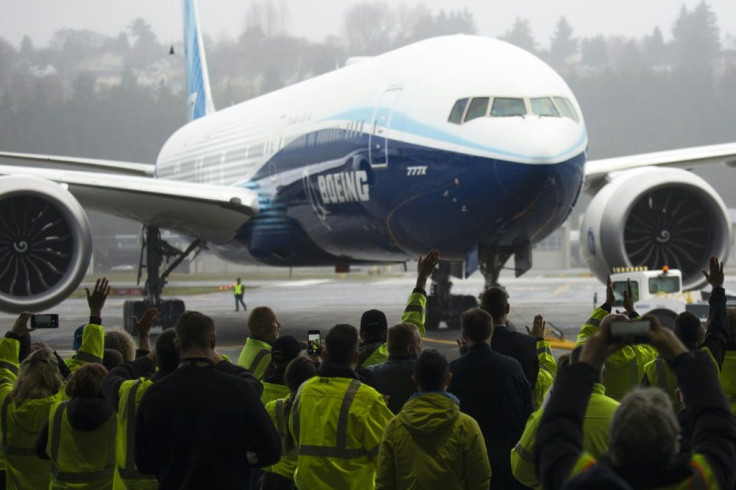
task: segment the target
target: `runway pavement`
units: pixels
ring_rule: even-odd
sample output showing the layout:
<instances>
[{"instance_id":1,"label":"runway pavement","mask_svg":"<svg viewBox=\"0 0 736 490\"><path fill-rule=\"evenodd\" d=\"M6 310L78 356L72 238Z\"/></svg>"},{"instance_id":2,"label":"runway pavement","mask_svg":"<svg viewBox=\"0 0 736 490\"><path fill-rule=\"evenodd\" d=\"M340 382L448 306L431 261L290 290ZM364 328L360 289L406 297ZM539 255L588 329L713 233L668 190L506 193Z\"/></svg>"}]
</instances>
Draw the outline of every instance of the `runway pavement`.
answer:
<instances>
[{"instance_id":1,"label":"runway pavement","mask_svg":"<svg viewBox=\"0 0 736 490\"><path fill-rule=\"evenodd\" d=\"M366 310L376 308L385 312L390 324L399 322L407 298L413 288L415 277L412 272L384 277L327 276L315 279L269 280L250 282L244 277L246 286L245 301L250 309L257 306L270 306L277 314L282 325L281 335L293 335L302 340L306 340L307 329L321 329L323 338L329 328L338 323L347 323L358 326L361 314ZM605 296L604 287L597 280L575 273L559 274L528 274L518 279L503 273L501 279L510 294L511 319L523 332L525 323L530 325L534 315L539 313L564 331L567 338L573 341L580 326L592 311L594 293L601 303ZM200 311L211 316L217 324L218 350L236 359L247 335L246 325L247 313L234 311L234 302L231 290L209 294L199 294L182 297L188 309ZM88 309L85 299L69 299L50 311L59 314L61 327L57 330L35 330L32 340L44 342L64 355L70 355L73 333L76 327L87 322ZM439 349L451 359L458 357L455 341L459 336L459 331L447 329L443 326L440 330L428 333L423 345ZM131 297L109 297L103 312L103 322L106 328L121 328L123 302ZM453 293L477 295L483 288L483 279L478 275L467 280L454 280ZM2 313L0 319L6 330L10 328L16 316ZM726 280L727 291L736 291L736 281ZM185 284L197 284L190 277Z\"/></svg>"}]
</instances>

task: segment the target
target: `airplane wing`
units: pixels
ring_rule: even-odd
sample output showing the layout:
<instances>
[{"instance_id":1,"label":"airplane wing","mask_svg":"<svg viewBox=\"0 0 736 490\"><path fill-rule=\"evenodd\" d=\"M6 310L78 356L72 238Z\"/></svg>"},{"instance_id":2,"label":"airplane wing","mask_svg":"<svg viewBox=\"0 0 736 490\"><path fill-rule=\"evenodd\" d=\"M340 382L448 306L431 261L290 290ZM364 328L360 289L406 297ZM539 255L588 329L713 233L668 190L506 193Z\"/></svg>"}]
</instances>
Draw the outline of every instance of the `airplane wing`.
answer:
<instances>
[{"instance_id":1,"label":"airplane wing","mask_svg":"<svg viewBox=\"0 0 736 490\"><path fill-rule=\"evenodd\" d=\"M0 165L0 175L29 176L38 177L61 184L78 200L83 207L134 220L144 224L173 230L215 243L220 243L232 237L233 232L258 211L258 197L254 191L240 187L200 184L129 175L5 165ZM64 157L51 157L57 160ZM79 162L75 158L71 163Z\"/></svg>"},{"instance_id":2,"label":"airplane wing","mask_svg":"<svg viewBox=\"0 0 736 490\"><path fill-rule=\"evenodd\" d=\"M586 163L584 191L595 193L605 182L609 174L645 166L664 166L685 168L689 170L699 165L713 163L723 163L730 166L736 166L736 143L728 143L649 153L589 161Z\"/></svg>"},{"instance_id":3,"label":"airplane wing","mask_svg":"<svg viewBox=\"0 0 736 490\"><path fill-rule=\"evenodd\" d=\"M31 154L26 153L0 152L0 159L9 159L31 161L42 165L48 168L61 168L75 170L89 169L120 174L125 174L145 176L149 177L153 176L155 166L151 164L86 158L70 157L55 155Z\"/></svg>"}]
</instances>

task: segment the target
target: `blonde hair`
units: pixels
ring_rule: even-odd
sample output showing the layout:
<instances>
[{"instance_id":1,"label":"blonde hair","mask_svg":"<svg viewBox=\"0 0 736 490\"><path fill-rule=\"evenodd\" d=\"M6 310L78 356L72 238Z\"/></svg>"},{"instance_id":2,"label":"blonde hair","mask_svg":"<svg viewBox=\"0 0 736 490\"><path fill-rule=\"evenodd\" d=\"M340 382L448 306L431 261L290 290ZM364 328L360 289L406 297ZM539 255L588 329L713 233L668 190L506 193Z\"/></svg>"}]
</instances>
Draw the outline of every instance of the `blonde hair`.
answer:
<instances>
[{"instance_id":1,"label":"blonde hair","mask_svg":"<svg viewBox=\"0 0 736 490\"><path fill-rule=\"evenodd\" d=\"M55 394L63 386L63 379L59 371L57 358L54 354L44 349L40 349L32 353L21 364L19 374L13 389L8 395L13 402L18 406L28 399L41 399L49 397Z\"/></svg>"},{"instance_id":2,"label":"blonde hair","mask_svg":"<svg viewBox=\"0 0 736 490\"><path fill-rule=\"evenodd\" d=\"M105 333L104 340L104 347L107 349L112 349L118 351L122 356L124 361L133 361L135 358L135 342L131 335L128 332L120 330L109 330Z\"/></svg>"}]
</instances>

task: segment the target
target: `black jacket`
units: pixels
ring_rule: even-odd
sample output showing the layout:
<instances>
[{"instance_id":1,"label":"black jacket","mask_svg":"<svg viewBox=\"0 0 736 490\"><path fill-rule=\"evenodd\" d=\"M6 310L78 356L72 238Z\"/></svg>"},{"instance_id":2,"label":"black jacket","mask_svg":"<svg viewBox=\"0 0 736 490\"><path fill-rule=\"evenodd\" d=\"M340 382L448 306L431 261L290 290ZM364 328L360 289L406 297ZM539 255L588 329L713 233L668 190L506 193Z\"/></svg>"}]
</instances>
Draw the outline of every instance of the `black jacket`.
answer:
<instances>
[{"instance_id":1,"label":"black jacket","mask_svg":"<svg viewBox=\"0 0 736 490\"><path fill-rule=\"evenodd\" d=\"M376 384L375 388L382 394L389 395L388 407L394 414L398 414L401 409L410 396L416 393L417 389L412 379L415 361L407 355L402 356L393 354L390 354L387 361L371 366L367 368L374 376Z\"/></svg>"},{"instance_id":2,"label":"black jacket","mask_svg":"<svg viewBox=\"0 0 736 490\"><path fill-rule=\"evenodd\" d=\"M494 331L492 339L492 349L501 354L509 356L517 360L521 365L524 373L532 389L533 389L536 383L539 369L539 363L536 348L536 339L529 335L509 330L505 325L494 326Z\"/></svg>"},{"instance_id":3,"label":"black jacket","mask_svg":"<svg viewBox=\"0 0 736 490\"><path fill-rule=\"evenodd\" d=\"M532 409L530 387L519 362L513 358L495 352L489 345L477 344L469 347L467 353L450 364L450 370L453 375L452 381L447 391L457 396L460 401L460 410L474 418L478 422L484 437L493 473L491 488L500 489L525 488L510 473L510 451L520 438Z\"/></svg>"},{"instance_id":4,"label":"black jacket","mask_svg":"<svg viewBox=\"0 0 736 490\"><path fill-rule=\"evenodd\" d=\"M208 359L186 359L176 371L153 384L142 398L137 417L135 442L137 467L141 473L157 475L160 489L243 488L247 487L251 465L263 466L275 463L281 458L281 441L256 392L248 381L240 377L225 373L222 364L233 366L226 361L219 362L217 370Z\"/></svg>"},{"instance_id":5,"label":"black jacket","mask_svg":"<svg viewBox=\"0 0 736 490\"><path fill-rule=\"evenodd\" d=\"M733 488L735 471L733 465L736 458L736 426L733 415L720 387L719 381L710 357L703 352L697 351L679 355L672 364L687 406L690 426L691 447L694 453L704 454L710 467L716 476L721 488ZM590 364L578 363L560 370L540 423L536 439L535 456L540 481L544 488L555 489L567 487L565 483L583 450L583 438L582 427L583 419L596 374ZM570 488L597 488L592 481L602 475L614 473L624 482L610 488L653 488L673 484L687 478L693 470L686 461L681 461L671 467L657 468L606 467L602 463L594 466L570 481Z\"/></svg>"}]
</instances>

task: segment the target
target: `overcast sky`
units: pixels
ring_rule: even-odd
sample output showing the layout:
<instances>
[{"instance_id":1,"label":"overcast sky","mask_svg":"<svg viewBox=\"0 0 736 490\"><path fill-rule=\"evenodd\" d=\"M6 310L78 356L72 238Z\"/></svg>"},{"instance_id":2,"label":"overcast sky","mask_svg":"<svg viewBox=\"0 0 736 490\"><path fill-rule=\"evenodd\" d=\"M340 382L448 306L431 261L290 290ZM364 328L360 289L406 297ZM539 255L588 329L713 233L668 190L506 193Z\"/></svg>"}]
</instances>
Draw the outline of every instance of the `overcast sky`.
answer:
<instances>
[{"instance_id":1,"label":"overcast sky","mask_svg":"<svg viewBox=\"0 0 736 490\"><path fill-rule=\"evenodd\" d=\"M576 37L589 37L597 34L633 36L637 37L650 33L655 26L659 26L666 39L670 38L671 28L683 4L692 9L701 0L519 0L515 1L465 0L402 0L407 5L425 4L434 10L468 8L474 15L480 34L495 37L502 35L513 23L516 17L528 18L540 47L547 47L557 21L563 14L572 26ZM124 31L133 19L140 17L149 22L163 44L181 39L181 1L176 0L13 0L4 2L4 15L0 16L0 36L17 46L24 35L29 35L38 47L45 46L55 31L63 28L88 29L111 35ZM292 34L319 41L330 35L342 35L342 21L344 11L361 0L273 0L285 3L289 12L289 27ZM204 32L216 39L223 37L235 38L243 29L245 16L250 1L246 0L200 0L200 13ZM708 3L717 16L722 35L729 47L736 47L736 0L710 0ZM399 5L399 0L390 0L389 5Z\"/></svg>"}]
</instances>

